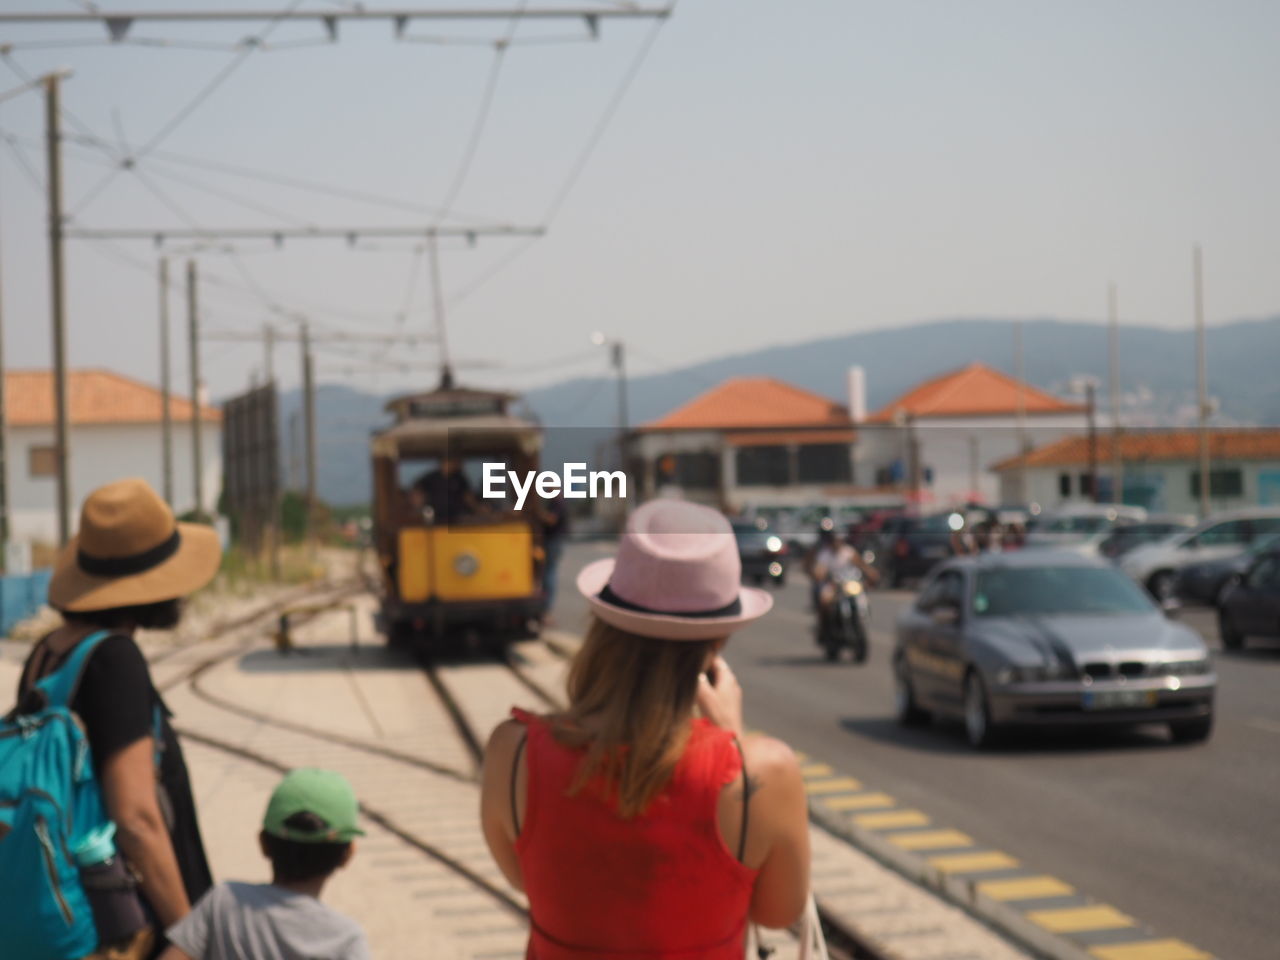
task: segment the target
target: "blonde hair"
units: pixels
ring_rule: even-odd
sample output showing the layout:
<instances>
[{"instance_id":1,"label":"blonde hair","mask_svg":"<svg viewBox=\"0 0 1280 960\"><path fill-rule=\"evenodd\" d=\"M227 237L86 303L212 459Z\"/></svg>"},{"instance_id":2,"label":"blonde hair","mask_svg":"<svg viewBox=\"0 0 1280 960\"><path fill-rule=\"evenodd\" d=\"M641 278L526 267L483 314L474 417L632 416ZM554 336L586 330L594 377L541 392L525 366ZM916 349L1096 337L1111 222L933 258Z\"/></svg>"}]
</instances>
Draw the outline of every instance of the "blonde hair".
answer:
<instances>
[{"instance_id":1,"label":"blonde hair","mask_svg":"<svg viewBox=\"0 0 1280 960\"><path fill-rule=\"evenodd\" d=\"M578 794L592 779L600 776L611 791L616 790L617 808L623 819L640 815L669 782L687 742L700 673L716 641L670 641L638 636L593 618L584 641L572 663L567 682L569 707L551 718L555 739L570 747L586 749L586 756L568 793Z\"/></svg>"}]
</instances>

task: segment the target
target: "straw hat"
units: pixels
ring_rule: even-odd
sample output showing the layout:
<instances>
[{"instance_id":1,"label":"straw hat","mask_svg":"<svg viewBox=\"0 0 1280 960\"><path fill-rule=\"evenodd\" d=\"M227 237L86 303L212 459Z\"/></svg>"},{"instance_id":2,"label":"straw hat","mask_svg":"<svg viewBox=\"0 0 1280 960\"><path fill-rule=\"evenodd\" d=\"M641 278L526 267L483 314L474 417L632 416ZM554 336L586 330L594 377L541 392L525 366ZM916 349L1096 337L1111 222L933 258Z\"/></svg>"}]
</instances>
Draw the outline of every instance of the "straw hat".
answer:
<instances>
[{"instance_id":1,"label":"straw hat","mask_svg":"<svg viewBox=\"0 0 1280 960\"><path fill-rule=\"evenodd\" d=\"M60 553L48 589L49 605L65 611L85 612L153 603L185 596L207 584L218 571L221 553L218 535L209 525L176 523L170 508L142 478L131 478L103 486L89 495L82 507L79 532Z\"/></svg>"},{"instance_id":2,"label":"straw hat","mask_svg":"<svg viewBox=\"0 0 1280 960\"><path fill-rule=\"evenodd\" d=\"M641 636L671 640L699 640L720 638L766 614L774 599L763 590L741 586L741 560L731 526L720 512L685 501L661 499L644 504L630 515L616 557L591 563L578 574L577 586L599 618L612 626Z\"/></svg>"}]
</instances>

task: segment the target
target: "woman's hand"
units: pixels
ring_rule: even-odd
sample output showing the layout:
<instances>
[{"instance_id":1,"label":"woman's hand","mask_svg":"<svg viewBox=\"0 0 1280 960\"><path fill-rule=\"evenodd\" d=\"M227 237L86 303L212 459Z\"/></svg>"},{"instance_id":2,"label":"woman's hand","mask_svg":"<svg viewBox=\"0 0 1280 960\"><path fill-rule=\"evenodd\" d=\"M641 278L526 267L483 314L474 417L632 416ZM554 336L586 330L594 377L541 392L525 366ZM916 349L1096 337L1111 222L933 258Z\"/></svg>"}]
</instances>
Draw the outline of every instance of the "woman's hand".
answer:
<instances>
[{"instance_id":1,"label":"woman's hand","mask_svg":"<svg viewBox=\"0 0 1280 960\"><path fill-rule=\"evenodd\" d=\"M697 693L697 704L703 716L716 725L741 737L743 732L742 713L742 690L736 678L723 657L717 656L711 672L700 674Z\"/></svg>"}]
</instances>

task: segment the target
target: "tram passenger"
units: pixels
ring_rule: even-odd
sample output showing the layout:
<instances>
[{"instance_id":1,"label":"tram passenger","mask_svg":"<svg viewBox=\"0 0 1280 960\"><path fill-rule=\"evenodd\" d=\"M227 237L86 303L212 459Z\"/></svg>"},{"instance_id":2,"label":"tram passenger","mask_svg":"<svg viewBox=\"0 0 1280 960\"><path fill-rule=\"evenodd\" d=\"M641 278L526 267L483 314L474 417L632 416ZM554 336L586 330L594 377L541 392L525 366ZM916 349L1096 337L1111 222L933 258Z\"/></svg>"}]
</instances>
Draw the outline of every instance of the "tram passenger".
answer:
<instances>
[{"instance_id":1,"label":"tram passenger","mask_svg":"<svg viewBox=\"0 0 1280 960\"><path fill-rule=\"evenodd\" d=\"M441 459L439 466L425 473L414 483L411 498L420 497L423 506L430 511L433 522L440 524L450 524L462 517L484 512L482 506L455 456L447 451Z\"/></svg>"},{"instance_id":2,"label":"tram passenger","mask_svg":"<svg viewBox=\"0 0 1280 960\"><path fill-rule=\"evenodd\" d=\"M487 842L505 877L528 894L532 921L528 957L534 960L600 956L742 958L748 922L783 928L801 916L809 888L809 839L805 792L796 757L778 740L742 734L742 690L721 653L730 634L768 612L773 600L764 590L741 587L739 554L730 525L718 512L682 500L656 500L637 509L629 519L616 557L587 565L576 583L592 608L593 620L569 673L567 710L542 717L518 710L494 731L486 750L480 814Z\"/></svg>"},{"instance_id":3,"label":"tram passenger","mask_svg":"<svg viewBox=\"0 0 1280 960\"><path fill-rule=\"evenodd\" d=\"M107 813L116 826L115 842L127 863L140 877L140 892L151 926L134 934L128 943L112 945L123 958L147 957L160 931L179 921L212 883L182 749L133 633L139 628L169 629L180 620L182 598L209 583L218 570L222 551L215 531L207 525L176 523L169 507L142 479L124 479L93 491L83 504L79 530L58 558L48 591L49 604L63 614L64 623L37 643L25 663L19 686L19 704L30 692L36 680L58 669L81 642L94 642L69 705L84 726Z\"/></svg>"}]
</instances>

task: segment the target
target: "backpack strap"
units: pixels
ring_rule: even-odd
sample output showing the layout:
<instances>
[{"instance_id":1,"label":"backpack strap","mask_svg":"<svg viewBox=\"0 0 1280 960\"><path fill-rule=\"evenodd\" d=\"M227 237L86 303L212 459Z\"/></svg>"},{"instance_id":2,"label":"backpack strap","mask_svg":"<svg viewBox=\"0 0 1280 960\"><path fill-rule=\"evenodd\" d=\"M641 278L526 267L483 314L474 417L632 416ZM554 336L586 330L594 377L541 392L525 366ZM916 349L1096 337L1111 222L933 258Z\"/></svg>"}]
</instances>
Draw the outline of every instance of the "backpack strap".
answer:
<instances>
[{"instance_id":1,"label":"backpack strap","mask_svg":"<svg viewBox=\"0 0 1280 960\"><path fill-rule=\"evenodd\" d=\"M84 669L90 656L102 641L106 640L111 634L109 630L99 630L82 639L72 650L59 668L36 681L35 686L45 693L49 706L69 708L77 692Z\"/></svg>"}]
</instances>

